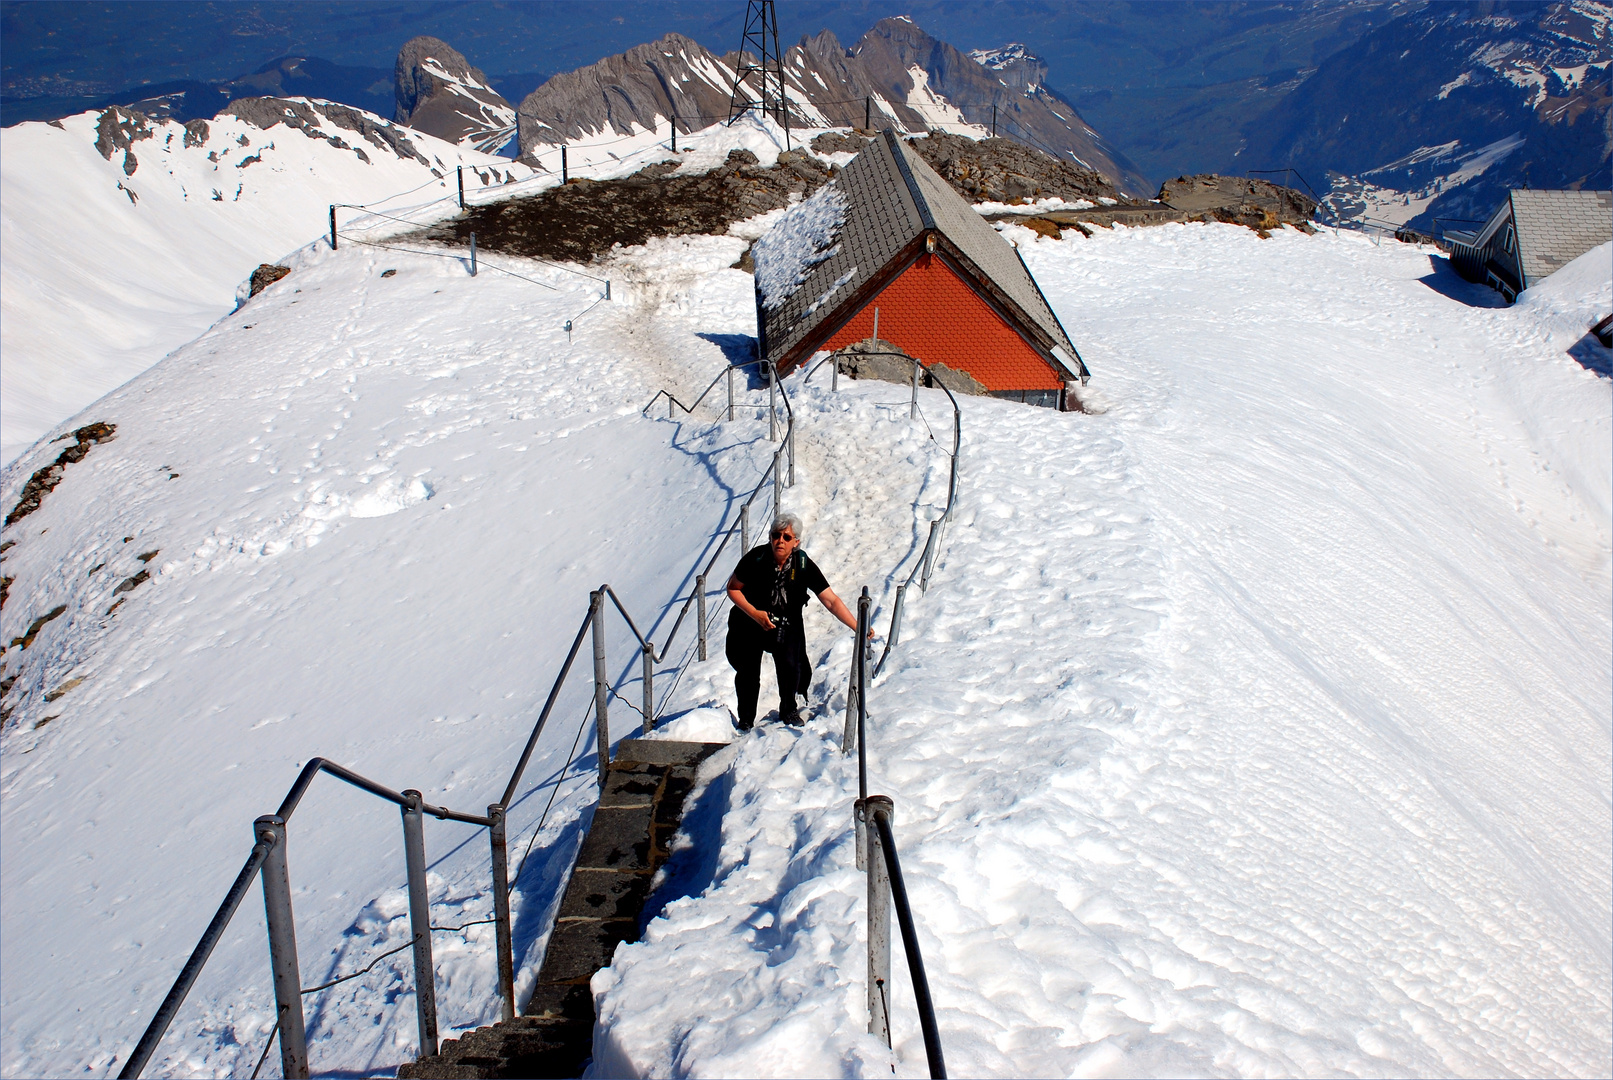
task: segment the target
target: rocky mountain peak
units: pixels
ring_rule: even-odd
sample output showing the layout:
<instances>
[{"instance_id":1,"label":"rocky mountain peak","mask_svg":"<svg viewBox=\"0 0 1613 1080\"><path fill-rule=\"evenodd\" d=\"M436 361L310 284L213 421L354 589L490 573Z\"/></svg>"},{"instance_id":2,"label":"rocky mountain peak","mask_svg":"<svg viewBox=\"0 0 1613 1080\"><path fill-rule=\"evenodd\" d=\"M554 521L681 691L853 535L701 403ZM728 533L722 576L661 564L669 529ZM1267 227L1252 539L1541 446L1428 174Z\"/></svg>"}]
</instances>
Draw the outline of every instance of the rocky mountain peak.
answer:
<instances>
[{"instance_id":1,"label":"rocky mountain peak","mask_svg":"<svg viewBox=\"0 0 1613 1080\"><path fill-rule=\"evenodd\" d=\"M929 34L908 17L880 19L849 50L828 30L804 37L784 51L783 66L793 128L807 141L814 127L891 127L916 136L935 131L982 137L996 120L998 134L1104 176L1124 193L1145 197L1153 192L1134 167L1090 128L1071 105L1043 87L1046 65L1026 51L1004 56L1002 69L992 68ZM719 58L694 41L675 33L575 71L555 76L521 102L517 115L521 152L529 162L545 149L573 140L596 139L608 129L617 136L653 129L675 117L680 132L704 127L727 118L737 70L746 58L736 51Z\"/></svg>"},{"instance_id":2,"label":"rocky mountain peak","mask_svg":"<svg viewBox=\"0 0 1613 1080\"><path fill-rule=\"evenodd\" d=\"M485 74L449 44L435 37L419 36L407 41L399 52L394 69L395 121L451 142L469 145L483 152L496 153L509 143L516 127L515 110L507 100L493 90Z\"/></svg>"}]
</instances>

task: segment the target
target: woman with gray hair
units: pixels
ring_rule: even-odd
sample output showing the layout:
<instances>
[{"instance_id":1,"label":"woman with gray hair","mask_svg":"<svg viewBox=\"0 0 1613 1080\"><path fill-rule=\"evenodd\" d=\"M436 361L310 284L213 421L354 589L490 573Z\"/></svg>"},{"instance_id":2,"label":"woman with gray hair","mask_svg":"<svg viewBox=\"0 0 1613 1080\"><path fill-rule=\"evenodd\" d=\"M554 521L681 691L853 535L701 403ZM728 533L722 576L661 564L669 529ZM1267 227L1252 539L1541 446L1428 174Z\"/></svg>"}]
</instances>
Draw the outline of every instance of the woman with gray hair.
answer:
<instances>
[{"instance_id":1,"label":"woman with gray hair","mask_svg":"<svg viewBox=\"0 0 1613 1080\"><path fill-rule=\"evenodd\" d=\"M732 602L725 653L735 672L739 729L747 732L754 726L759 692L761 654L772 653L780 693L779 720L796 726L802 723L794 698L807 693L812 675L801 618L809 593L815 594L832 614L855 632L856 618L830 588L821 570L800 547L802 529L798 516L780 513L772 524L769 543L757 546L742 556L727 585L727 593Z\"/></svg>"}]
</instances>

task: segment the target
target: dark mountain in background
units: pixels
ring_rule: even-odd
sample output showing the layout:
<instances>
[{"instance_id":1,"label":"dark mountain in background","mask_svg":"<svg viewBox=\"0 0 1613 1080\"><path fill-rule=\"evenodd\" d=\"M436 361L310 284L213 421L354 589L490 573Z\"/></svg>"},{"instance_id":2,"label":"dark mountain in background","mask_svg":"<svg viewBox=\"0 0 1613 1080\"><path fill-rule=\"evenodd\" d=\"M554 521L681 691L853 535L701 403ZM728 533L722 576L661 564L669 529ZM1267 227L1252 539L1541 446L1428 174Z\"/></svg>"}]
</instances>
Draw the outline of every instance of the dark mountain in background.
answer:
<instances>
[{"instance_id":1,"label":"dark mountain in background","mask_svg":"<svg viewBox=\"0 0 1613 1080\"><path fill-rule=\"evenodd\" d=\"M1295 167L1317 185L1329 180L1336 189L1328 203L1343 216L1376 215L1432 232L1434 217L1470 220L1486 218L1511 187L1609 189L1613 138L1613 88L1608 80L1613 59L1613 5L1582 0L1536 4L1432 4L1389 22L1331 57L1285 99L1246 126L1243 160Z\"/></svg>"},{"instance_id":2,"label":"dark mountain in background","mask_svg":"<svg viewBox=\"0 0 1613 1080\"><path fill-rule=\"evenodd\" d=\"M50 120L88 110L116 105L132 108L155 119L209 119L232 100L258 96L323 98L386 115L391 114L393 99L392 71L381 68L343 66L317 57L283 56L264 64L251 73L219 82L181 80L138 86L92 96L72 94L46 94L19 100L6 99L2 108L6 125L33 120Z\"/></svg>"},{"instance_id":3,"label":"dark mountain in background","mask_svg":"<svg viewBox=\"0 0 1613 1080\"><path fill-rule=\"evenodd\" d=\"M515 110L507 100L491 87L483 71L471 66L464 56L439 38L420 36L405 42L394 65L395 121L454 143L466 143L485 153L500 153L515 134Z\"/></svg>"},{"instance_id":4,"label":"dark mountain in background","mask_svg":"<svg viewBox=\"0 0 1613 1080\"><path fill-rule=\"evenodd\" d=\"M1041 85L1018 79L1023 88L1007 85L993 69L932 36L908 19L883 19L848 49L827 29L786 49L783 65L794 127L893 125L906 132L956 131L970 124L990 128L995 120L998 133L1101 173L1123 191L1141 197L1152 193L1148 181L1115 149L1082 120L1074 108ZM517 112L521 152L596 137L606 130L623 135L676 121L680 131L691 131L728 118L739 53L718 57L690 38L672 34L574 71L556 76L522 100Z\"/></svg>"},{"instance_id":5,"label":"dark mountain in background","mask_svg":"<svg viewBox=\"0 0 1613 1080\"><path fill-rule=\"evenodd\" d=\"M0 28L6 47L0 58L0 122L50 118L89 108L124 87L177 80L222 83L274 56L323 57L343 67L389 68L401 43L424 33L452 43L487 73L491 87L516 103L543 82L542 76L499 73L568 72L676 31L718 56L731 52L740 39L746 6L736 0L619 0L607 9L582 3L441 3L433 0L198 3L42 3L0 4ZM1240 127L1323 59L1407 7L1406 0L1199 3L1191 0L1152 0L1146 3L913 0L814 0L780 5L780 24L786 41L827 28L840 42L856 42L882 16L908 15L934 37L965 50L992 50L1023 41L1048 70L1036 80L1071 104L1155 185L1168 175L1221 168L1241 137ZM337 100L374 109L376 103L339 96Z\"/></svg>"}]
</instances>

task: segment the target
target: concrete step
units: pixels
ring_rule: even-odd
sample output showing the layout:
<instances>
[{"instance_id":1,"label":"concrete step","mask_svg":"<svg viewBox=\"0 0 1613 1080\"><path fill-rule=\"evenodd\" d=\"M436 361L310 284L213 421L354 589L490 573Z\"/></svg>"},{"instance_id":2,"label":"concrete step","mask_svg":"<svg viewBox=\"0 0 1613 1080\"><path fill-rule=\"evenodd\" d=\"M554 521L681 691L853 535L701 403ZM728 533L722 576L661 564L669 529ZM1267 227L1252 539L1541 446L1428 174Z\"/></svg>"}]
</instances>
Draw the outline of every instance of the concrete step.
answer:
<instances>
[{"instance_id":1,"label":"concrete step","mask_svg":"<svg viewBox=\"0 0 1613 1080\"><path fill-rule=\"evenodd\" d=\"M516 1019L487 1026L443 1043L438 1054L400 1067L398 1077L445 1080L505 1077L578 1077L592 1052L593 1004L589 983L594 973L609 964L619 943L637 941L653 875L666 860L700 763L725 745L630 739L621 741L598 806L564 894L532 995Z\"/></svg>"}]
</instances>

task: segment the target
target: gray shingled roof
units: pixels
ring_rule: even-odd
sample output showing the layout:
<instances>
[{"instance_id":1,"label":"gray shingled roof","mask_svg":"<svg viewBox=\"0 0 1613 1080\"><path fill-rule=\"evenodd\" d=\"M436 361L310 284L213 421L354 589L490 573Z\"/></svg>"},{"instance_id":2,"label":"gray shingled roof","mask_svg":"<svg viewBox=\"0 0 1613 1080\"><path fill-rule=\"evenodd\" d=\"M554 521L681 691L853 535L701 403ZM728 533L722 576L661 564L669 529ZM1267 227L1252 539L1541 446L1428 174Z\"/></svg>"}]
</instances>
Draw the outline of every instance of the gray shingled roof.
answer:
<instances>
[{"instance_id":1,"label":"gray shingled roof","mask_svg":"<svg viewBox=\"0 0 1613 1080\"><path fill-rule=\"evenodd\" d=\"M1531 287L1597 245L1613 240L1613 191L1531 190L1511 191L1511 201L1519 253L1525 277L1524 288Z\"/></svg>"},{"instance_id":2,"label":"gray shingled roof","mask_svg":"<svg viewBox=\"0 0 1613 1080\"><path fill-rule=\"evenodd\" d=\"M766 359L775 361L793 350L906 247L928 230L938 231L1003 292L1028 320L1079 364L1078 353L1013 247L921 158L890 131L868 143L834 180L847 200L846 219L838 239L839 250L812 269L787 300L769 312L758 303Z\"/></svg>"}]
</instances>

